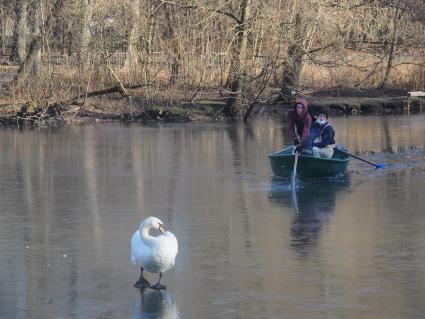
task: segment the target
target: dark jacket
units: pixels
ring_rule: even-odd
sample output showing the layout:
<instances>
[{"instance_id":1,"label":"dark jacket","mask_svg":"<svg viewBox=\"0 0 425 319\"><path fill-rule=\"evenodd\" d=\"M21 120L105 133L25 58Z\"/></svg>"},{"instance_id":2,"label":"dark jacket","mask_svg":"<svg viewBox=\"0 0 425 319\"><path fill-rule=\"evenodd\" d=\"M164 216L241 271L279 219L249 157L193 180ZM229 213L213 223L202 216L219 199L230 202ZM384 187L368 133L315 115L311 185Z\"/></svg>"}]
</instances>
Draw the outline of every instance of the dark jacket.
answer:
<instances>
[{"instance_id":1,"label":"dark jacket","mask_svg":"<svg viewBox=\"0 0 425 319\"><path fill-rule=\"evenodd\" d=\"M313 147L323 148L329 145L335 144L335 132L334 128L330 124L326 122L325 124L321 125L319 123L315 122L314 123L312 127L312 133L313 131L318 132L312 136L313 139L320 136L321 137L321 141L317 143L313 143Z\"/></svg>"},{"instance_id":2,"label":"dark jacket","mask_svg":"<svg viewBox=\"0 0 425 319\"><path fill-rule=\"evenodd\" d=\"M289 132L291 139L297 139L297 134L301 137L300 142L303 146L309 135L313 119L308 110L308 106L307 101L303 98L299 98L301 99L297 99L295 106L293 110L288 111L287 115L288 121ZM304 105L304 110L300 117L298 115L296 109L296 104L300 104Z\"/></svg>"}]
</instances>

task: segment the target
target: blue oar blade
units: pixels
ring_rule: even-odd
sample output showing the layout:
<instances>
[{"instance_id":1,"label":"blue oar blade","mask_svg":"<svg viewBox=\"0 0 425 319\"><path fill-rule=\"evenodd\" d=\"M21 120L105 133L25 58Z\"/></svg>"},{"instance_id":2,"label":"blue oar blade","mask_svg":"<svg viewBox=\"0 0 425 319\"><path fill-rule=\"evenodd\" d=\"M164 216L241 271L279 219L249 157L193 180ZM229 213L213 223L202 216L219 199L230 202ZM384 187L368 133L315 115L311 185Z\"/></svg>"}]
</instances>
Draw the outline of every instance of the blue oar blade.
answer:
<instances>
[{"instance_id":1,"label":"blue oar blade","mask_svg":"<svg viewBox=\"0 0 425 319\"><path fill-rule=\"evenodd\" d=\"M385 167L385 164L380 163L376 163L378 164L375 164L376 169L380 169Z\"/></svg>"}]
</instances>

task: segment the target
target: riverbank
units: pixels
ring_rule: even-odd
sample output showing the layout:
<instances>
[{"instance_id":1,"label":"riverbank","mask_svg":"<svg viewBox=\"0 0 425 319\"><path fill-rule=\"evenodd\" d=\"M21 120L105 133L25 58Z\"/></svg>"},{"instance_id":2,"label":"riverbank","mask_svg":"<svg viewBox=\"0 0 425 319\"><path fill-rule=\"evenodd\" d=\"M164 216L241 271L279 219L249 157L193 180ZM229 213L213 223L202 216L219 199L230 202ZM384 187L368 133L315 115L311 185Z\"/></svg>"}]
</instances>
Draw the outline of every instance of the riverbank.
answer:
<instances>
[{"instance_id":1,"label":"riverbank","mask_svg":"<svg viewBox=\"0 0 425 319\"><path fill-rule=\"evenodd\" d=\"M215 95L211 92L207 92L190 101L177 91L175 96L179 98L172 99L165 97L147 99L143 94L142 89L134 89L129 97L123 98L119 93L115 93L92 97L87 97L84 103L69 105L54 103L43 109L28 105L11 105L4 102L0 107L0 126L18 126L45 125L49 126L62 125L68 123L84 123L110 121L137 122L177 122L200 121L223 121L227 119L222 116L224 104L224 98L209 98ZM354 115L367 114L381 114L411 112L418 112L422 111L425 99L418 97L408 97L408 92L403 90L362 90L336 89L332 90L310 92L304 95L308 101L311 109L318 108L327 109L331 115L346 114ZM282 118L291 107L291 103L276 102L272 103L257 103L251 113L249 119L260 118ZM240 118L245 112L244 108L240 109Z\"/></svg>"}]
</instances>

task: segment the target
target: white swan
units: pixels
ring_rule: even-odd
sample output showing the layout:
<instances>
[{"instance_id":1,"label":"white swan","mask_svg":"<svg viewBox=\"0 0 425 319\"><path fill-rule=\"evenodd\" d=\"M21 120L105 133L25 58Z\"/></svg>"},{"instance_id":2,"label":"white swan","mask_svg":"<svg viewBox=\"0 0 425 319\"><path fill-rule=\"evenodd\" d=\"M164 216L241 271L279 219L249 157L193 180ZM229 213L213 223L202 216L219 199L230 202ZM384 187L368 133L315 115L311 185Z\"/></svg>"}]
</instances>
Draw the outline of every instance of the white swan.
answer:
<instances>
[{"instance_id":1,"label":"white swan","mask_svg":"<svg viewBox=\"0 0 425 319\"><path fill-rule=\"evenodd\" d=\"M131 239L131 260L134 265L141 265L141 274L139 279L135 284L136 287L144 288L149 287L155 289L166 289L166 286L160 284L162 273L172 268L173 268L178 250L178 243L176 238L173 233L167 231L161 220L155 217L148 217L140 223L139 229L134 233ZM145 269L152 273L159 273L159 280L155 285L151 286L147 280L143 276L143 270ZM150 233L151 230L157 230L161 233L157 236L152 236Z\"/></svg>"}]
</instances>

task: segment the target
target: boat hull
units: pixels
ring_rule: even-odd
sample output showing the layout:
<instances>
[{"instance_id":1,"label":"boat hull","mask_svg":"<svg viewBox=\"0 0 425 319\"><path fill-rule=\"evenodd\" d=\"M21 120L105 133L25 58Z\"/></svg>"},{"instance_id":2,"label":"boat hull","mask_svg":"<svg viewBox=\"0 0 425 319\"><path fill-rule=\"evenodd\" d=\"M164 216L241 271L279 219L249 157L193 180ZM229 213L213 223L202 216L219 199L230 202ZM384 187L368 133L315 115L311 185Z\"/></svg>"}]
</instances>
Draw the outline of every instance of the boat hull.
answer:
<instances>
[{"instance_id":1,"label":"boat hull","mask_svg":"<svg viewBox=\"0 0 425 319\"><path fill-rule=\"evenodd\" d=\"M331 177L345 173L346 170L351 157L341 152L335 147L333 157L330 159L317 158L310 156L306 156L300 155L298 158L297 171L297 175L303 178L320 178ZM293 171L295 157L292 153L294 148L292 147L287 148L269 155L270 164L274 175L281 177L290 177Z\"/></svg>"}]
</instances>

